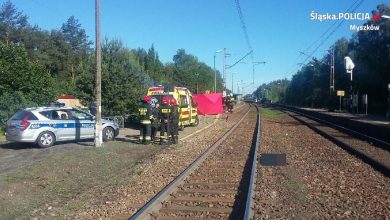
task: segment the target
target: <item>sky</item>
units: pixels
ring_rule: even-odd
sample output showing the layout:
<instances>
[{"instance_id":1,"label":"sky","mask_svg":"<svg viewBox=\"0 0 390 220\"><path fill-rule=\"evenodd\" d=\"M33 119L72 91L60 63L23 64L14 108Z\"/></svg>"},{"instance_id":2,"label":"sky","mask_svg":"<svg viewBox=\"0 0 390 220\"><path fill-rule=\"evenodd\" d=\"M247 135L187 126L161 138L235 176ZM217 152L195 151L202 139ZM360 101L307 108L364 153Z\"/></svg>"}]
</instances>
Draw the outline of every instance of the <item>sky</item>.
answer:
<instances>
[{"instance_id":1,"label":"sky","mask_svg":"<svg viewBox=\"0 0 390 220\"><path fill-rule=\"evenodd\" d=\"M224 47L230 55L226 61L226 65L231 65L240 59L252 49L253 53L247 57L235 66L227 70L226 79L228 88L240 93L250 93L261 84L276 80L285 78L289 79L299 68L298 64L306 60L307 56L300 54L301 51L318 58L322 58L333 43L342 37L350 38L356 31L350 29L350 25L362 25L368 19L344 20L343 24L326 40L319 37L337 21L312 19L315 14L322 15L327 13L337 15L362 2L355 12L370 15L377 5L383 3L390 4L390 0L240 0L239 2L250 45L246 41L235 0L101 0L101 37L121 39L127 48L150 48L152 44L158 52L160 59L163 63L172 62L172 58L178 49L184 48L186 52L192 54L212 68L214 64L214 54L216 55L216 69L223 73L223 53L214 53ZM28 16L30 24L37 25L44 30L59 29L70 16L75 16L86 31L91 41L95 42L95 0L10 0L17 8ZM267 62L256 66L253 71L251 55L254 62ZM317 52L313 51L318 46ZM1 4L6 0L0 0Z\"/></svg>"}]
</instances>

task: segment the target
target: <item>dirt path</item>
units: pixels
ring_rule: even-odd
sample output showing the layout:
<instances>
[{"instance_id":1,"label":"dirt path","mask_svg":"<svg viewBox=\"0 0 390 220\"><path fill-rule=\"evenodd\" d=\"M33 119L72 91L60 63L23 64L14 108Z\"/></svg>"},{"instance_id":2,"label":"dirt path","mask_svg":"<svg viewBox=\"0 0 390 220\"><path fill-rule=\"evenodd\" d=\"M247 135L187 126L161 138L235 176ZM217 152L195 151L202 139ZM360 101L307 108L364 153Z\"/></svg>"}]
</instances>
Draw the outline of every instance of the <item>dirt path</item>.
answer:
<instances>
[{"instance_id":1,"label":"dirt path","mask_svg":"<svg viewBox=\"0 0 390 220\"><path fill-rule=\"evenodd\" d=\"M70 152L85 149L91 148L95 145L91 140L83 141L78 143L70 142L60 142L52 147L44 149L41 149L32 144L28 143L10 143L3 140L0 144L0 175L19 169L32 164L38 161L52 156L58 154ZM187 136L197 130L200 130L208 126L213 123L216 116L200 116L200 122L199 126L195 127L188 127L180 132L180 138L183 138ZM120 129L120 134L117 138L117 141L122 142L136 143L138 138L139 131L135 129L128 128Z\"/></svg>"}]
</instances>

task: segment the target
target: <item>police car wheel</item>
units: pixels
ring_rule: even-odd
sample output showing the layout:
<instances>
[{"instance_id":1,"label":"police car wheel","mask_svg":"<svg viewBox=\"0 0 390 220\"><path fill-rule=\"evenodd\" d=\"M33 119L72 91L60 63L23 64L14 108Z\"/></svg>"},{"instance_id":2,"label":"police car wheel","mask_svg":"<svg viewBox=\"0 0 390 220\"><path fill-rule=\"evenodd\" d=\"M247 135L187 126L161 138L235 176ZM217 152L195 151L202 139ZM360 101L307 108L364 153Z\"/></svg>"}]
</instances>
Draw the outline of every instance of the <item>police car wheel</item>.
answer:
<instances>
[{"instance_id":1,"label":"police car wheel","mask_svg":"<svg viewBox=\"0 0 390 220\"><path fill-rule=\"evenodd\" d=\"M113 140L115 135L114 133L114 129L110 127L107 127L103 129L103 141L109 141Z\"/></svg>"},{"instance_id":2,"label":"police car wheel","mask_svg":"<svg viewBox=\"0 0 390 220\"><path fill-rule=\"evenodd\" d=\"M37 143L39 147L44 148L51 147L55 142L55 137L53 133L48 131L45 131L39 135L37 139Z\"/></svg>"}]
</instances>

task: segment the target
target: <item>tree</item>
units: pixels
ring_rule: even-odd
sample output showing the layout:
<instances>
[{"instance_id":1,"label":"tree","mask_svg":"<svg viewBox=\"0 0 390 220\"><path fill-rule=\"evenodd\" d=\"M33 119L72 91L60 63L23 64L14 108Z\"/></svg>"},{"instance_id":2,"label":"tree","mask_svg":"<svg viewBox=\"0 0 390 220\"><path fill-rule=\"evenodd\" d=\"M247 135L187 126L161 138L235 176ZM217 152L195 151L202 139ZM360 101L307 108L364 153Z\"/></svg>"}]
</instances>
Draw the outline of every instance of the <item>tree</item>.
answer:
<instances>
[{"instance_id":1,"label":"tree","mask_svg":"<svg viewBox=\"0 0 390 220\"><path fill-rule=\"evenodd\" d=\"M179 49L175 55L173 56L173 60L176 71L173 77L174 81L182 83L183 85L187 87L192 91L196 91L198 87L199 92L203 92L206 90L212 91L214 84L214 70L203 62L199 62L197 57L193 55L189 54L188 55L184 49ZM220 74L218 74L217 79L217 87L222 89L222 82L220 79Z\"/></svg>"},{"instance_id":2,"label":"tree","mask_svg":"<svg viewBox=\"0 0 390 220\"><path fill-rule=\"evenodd\" d=\"M353 84L353 93L358 94L360 99L362 94L368 94L369 97L368 108L371 113L378 114L385 114L388 93L386 84L390 83L390 52L389 48L390 42L390 19L381 19L377 21L369 20L363 25L377 25L380 27L378 31L359 31L350 40L343 38L336 41L334 45L335 55L335 90L343 90L347 93L345 98L350 98L350 85ZM335 100L337 103L336 94L329 98L329 67L325 64L330 62L330 56L326 55L321 61L314 59L308 64L302 67L293 77L287 90L286 99L287 103L297 105L310 106L312 102L315 107L333 107ZM346 73L344 66L344 59L345 55L351 57L355 64L355 68L353 72L353 82L350 81L350 75ZM390 9L389 5L381 4L372 13L374 15L378 13L382 15L390 14Z\"/></svg>"},{"instance_id":3,"label":"tree","mask_svg":"<svg viewBox=\"0 0 390 220\"><path fill-rule=\"evenodd\" d=\"M17 91L10 93L6 92L1 94L0 97L0 130L2 131L5 129L7 120L16 112L19 110L29 107L34 107L38 106L38 104L30 100L26 99L26 98L23 93L19 91Z\"/></svg>"},{"instance_id":4,"label":"tree","mask_svg":"<svg viewBox=\"0 0 390 220\"><path fill-rule=\"evenodd\" d=\"M33 63L28 60L27 53L24 48L13 43L7 44L0 42L0 123L0 130L4 129L6 120L19 109L28 107L32 107L45 104L55 100L56 95L54 91L52 78L48 75L43 67L37 63Z\"/></svg>"},{"instance_id":5,"label":"tree","mask_svg":"<svg viewBox=\"0 0 390 220\"><path fill-rule=\"evenodd\" d=\"M11 94L15 91L19 91L23 93L26 99L41 104L54 100L56 94L54 92L52 79L46 72L44 68L40 65L29 61L27 55L26 50L21 46L12 43L7 45L0 42L0 91Z\"/></svg>"},{"instance_id":6,"label":"tree","mask_svg":"<svg viewBox=\"0 0 390 220\"><path fill-rule=\"evenodd\" d=\"M4 2L0 10L0 41L4 41L8 44L10 42L18 43L22 42L22 40L21 31L25 28L29 26L27 19L28 17L21 12L17 11L16 7L8 0L9 1Z\"/></svg>"},{"instance_id":7,"label":"tree","mask_svg":"<svg viewBox=\"0 0 390 220\"><path fill-rule=\"evenodd\" d=\"M68 55L66 60L67 64L67 69L69 72L73 83L75 79L75 68L85 59L90 48L91 42L89 42L85 30L81 28L81 25L77 19L72 15L67 21L67 22L62 25L61 30L64 35L64 39L66 43L70 46L71 53L67 54Z\"/></svg>"},{"instance_id":8,"label":"tree","mask_svg":"<svg viewBox=\"0 0 390 220\"><path fill-rule=\"evenodd\" d=\"M106 39L102 46L102 113L107 116L120 115L125 115L135 111L141 97L145 94L147 86L151 85L151 80L147 75L140 72L142 68L138 63L136 54L124 47L120 40L113 40L109 41ZM94 77L94 55L90 55L87 63L80 66L76 82L76 86L78 91L78 96L90 104L94 99L95 86Z\"/></svg>"}]
</instances>

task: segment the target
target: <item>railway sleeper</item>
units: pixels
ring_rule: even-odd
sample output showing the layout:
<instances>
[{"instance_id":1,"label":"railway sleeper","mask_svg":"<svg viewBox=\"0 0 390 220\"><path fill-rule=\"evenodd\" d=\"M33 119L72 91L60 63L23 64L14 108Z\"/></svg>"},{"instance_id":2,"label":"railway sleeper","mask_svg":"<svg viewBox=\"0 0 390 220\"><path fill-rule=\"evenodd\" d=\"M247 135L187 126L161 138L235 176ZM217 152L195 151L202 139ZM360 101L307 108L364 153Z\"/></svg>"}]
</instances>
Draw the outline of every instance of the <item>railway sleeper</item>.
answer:
<instances>
[{"instance_id":1,"label":"railway sleeper","mask_svg":"<svg viewBox=\"0 0 390 220\"><path fill-rule=\"evenodd\" d=\"M190 184L186 184L178 188L182 189L180 190L197 189L201 189L201 190L205 189L210 190L237 190L239 186L238 185L228 184L222 185L224 184L214 184L208 185L202 184L204 185Z\"/></svg>"},{"instance_id":2,"label":"railway sleeper","mask_svg":"<svg viewBox=\"0 0 390 220\"><path fill-rule=\"evenodd\" d=\"M211 197L193 196L181 196L177 197L172 197L170 201L174 202L175 201L192 201L209 202L216 202L229 203L234 202L234 199L236 198L229 198L223 197L225 198L217 197Z\"/></svg>"},{"instance_id":3,"label":"railway sleeper","mask_svg":"<svg viewBox=\"0 0 390 220\"><path fill-rule=\"evenodd\" d=\"M183 217L187 214L188 216L188 213L193 213L194 215L199 214L197 215L201 214L212 217L214 216L219 218L221 213L222 214L226 215L227 218L233 210L231 207L222 208L212 207L204 207L196 206L198 207L186 206L176 206L170 205L172 206L160 208L159 214L162 214L168 216L173 216L184 215ZM209 216L212 212L214 215Z\"/></svg>"},{"instance_id":4,"label":"railway sleeper","mask_svg":"<svg viewBox=\"0 0 390 220\"><path fill-rule=\"evenodd\" d=\"M192 176L185 182L198 183L225 183L234 184L238 184L240 180L236 179L229 179L223 178L225 179L217 178L208 177L196 176Z\"/></svg>"},{"instance_id":5,"label":"railway sleeper","mask_svg":"<svg viewBox=\"0 0 390 220\"><path fill-rule=\"evenodd\" d=\"M185 219L185 218L192 219L203 219L201 220L208 219L214 219L212 220L219 219L228 219L230 215L230 214L221 213L207 212L180 212L178 213L165 213L154 219L159 220L166 220Z\"/></svg>"},{"instance_id":6,"label":"railway sleeper","mask_svg":"<svg viewBox=\"0 0 390 220\"><path fill-rule=\"evenodd\" d=\"M161 220L174 220L183 219L183 217L177 216L161 216L154 219ZM192 219L196 219L209 220L215 220L215 218L206 218L202 216L198 217L193 217L191 216Z\"/></svg>"},{"instance_id":7,"label":"railway sleeper","mask_svg":"<svg viewBox=\"0 0 390 220\"><path fill-rule=\"evenodd\" d=\"M207 171L203 171L195 173L193 176L191 174L191 177L197 177L203 176L204 177L221 178L221 179L224 178L236 179L240 180L242 177L242 172L244 171L238 172L227 172L221 173L215 172L208 170Z\"/></svg>"},{"instance_id":8,"label":"railway sleeper","mask_svg":"<svg viewBox=\"0 0 390 220\"><path fill-rule=\"evenodd\" d=\"M170 200L170 201L164 204L163 203L163 208L165 207L176 206L195 207L199 207L218 208L232 208L234 204L234 200L231 200L227 202L215 201L207 201L189 200L184 201L180 200Z\"/></svg>"},{"instance_id":9,"label":"railway sleeper","mask_svg":"<svg viewBox=\"0 0 390 220\"><path fill-rule=\"evenodd\" d=\"M237 187L239 185L239 181L233 182L194 182L190 181L192 182L187 182L181 186L185 187L183 188L190 188L192 187L190 186L195 186L191 188L193 188L196 186L205 186L218 187L222 188L231 187Z\"/></svg>"},{"instance_id":10,"label":"railway sleeper","mask_svg":"<svg viewBox=\"0 0 390 220\"><path fill-rule=\"evenodd\" d=\"M218 152L210 157L208 161L220 160L245 161L248 159L249 153L244 151L249 151L249 149L243 149L240 151L234 152L230 154L226 154L223 152Z\"/></svg>"},{"instance_id":11,"label":"railway sleeper","mask_svg":"<svg viewBox=\"0 0 390 220\"><path fill-rule=\"evenodd\" d=\"M236 197L237 193L237 191L227 190L188 190L182 191L184 190L180 190L176 192L171 195L177 197L183 196L198 197L217 198L229 198L229 199L233 198L234 199Z\"/></svg>"},{"instance_id":12,"label":"railway sleeper","mask_svg":"<svg viewBox=\"0 0 390 220\"><path fill-rule=\"evenodd\" d=\"M242 164L217 164L213 162L209 163L203 165L198 168L199 169L207 168L209 167L213 167L214 170L218 170L235 169L239 169L243 170L244 169L244 165Z\"/></svg>"},{"instance_id":13,"label":"railway sleeper","mask_svg":"<svg viewBox=\"0 0 390 220\"><path fill-rule=\"evenodd\" d=\"M236 174L241 173L243 172L244 168L233 168L229 167L223 168L217 168L213 167L213 168L206 169L202 169L197 172L199 173L204 172L208 173L219 174L232 173Z\"/></svg>"}]
</instances>

